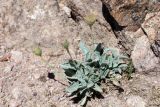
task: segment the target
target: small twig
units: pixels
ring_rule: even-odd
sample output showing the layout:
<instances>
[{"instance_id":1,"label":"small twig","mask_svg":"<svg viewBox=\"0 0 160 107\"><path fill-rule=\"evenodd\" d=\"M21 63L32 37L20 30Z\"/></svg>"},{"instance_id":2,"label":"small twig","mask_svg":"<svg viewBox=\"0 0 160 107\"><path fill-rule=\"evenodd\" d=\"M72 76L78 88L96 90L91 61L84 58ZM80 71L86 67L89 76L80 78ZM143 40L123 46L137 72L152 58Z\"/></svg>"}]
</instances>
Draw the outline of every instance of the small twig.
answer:
<instances>
[{"instance_id":1,"label":"small twig","mask_svg":"<svg viewBox=\"0 0 160 107\"><path fill-rule=\"evenodd\" d=\"M54 80L61 84L65 86L69 86L64 83L54 78Z\"/></svg>"},{"instance_id":2,"label":"small twig","mask_svg":"<svg viewBox=\"0 0 160 107\"><path fill-rule=\"evenodd\" d=\"M69 50L68 48L67 51L67 52L72 60L73 60L73 59Z\"/></svg>"}]
</instances>

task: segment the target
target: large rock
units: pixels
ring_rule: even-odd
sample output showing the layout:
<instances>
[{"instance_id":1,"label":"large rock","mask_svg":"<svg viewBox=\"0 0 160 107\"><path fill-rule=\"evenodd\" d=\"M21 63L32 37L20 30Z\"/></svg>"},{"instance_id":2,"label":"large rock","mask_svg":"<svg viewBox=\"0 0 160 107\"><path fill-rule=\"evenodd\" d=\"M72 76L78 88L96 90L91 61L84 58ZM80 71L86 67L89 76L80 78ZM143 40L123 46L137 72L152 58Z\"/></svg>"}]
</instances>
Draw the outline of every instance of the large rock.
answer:
<instances>
[{"instance_id":1,"label":"large rock","mask_svg":"<svg viewBox=\"0 0 160 107\"><path fill-rule=\"evenodd\" d=\"M160 20L160 12L156 12L158 13L152 13L147 15L145 20L143 24L142 23L142 28L141 28L136 32L132 34L132 37L137 38L135 41L135 45L133 50L132 53L131 57L133 61L133 63L135 67L138 71L160 71L159 66L159 59L158 57L160 53L160 46L159 42L160 40L159 33L158 33L160 29L160 24L159 26Z\"/></svg>"},{"instance_id":2,"label":"large rock","mask_svg":"<svg viewBox=\"0 0 160 107\"><path fill-rule=\"evenodd\" d=\"M86 1L78 0L67 0L64 2L60 2L60 7L64 10L67 15L68 13L68 9L66 8L70 8L71 12L70 11L71 17L71 19L75 21L75 22L79 24L78 29L78 34L81 38L82 39L86 41L90 44L91 43L94 41L95 42L103 42L105 46L109 46L114 47L117 45L117 40L114 34L111 30L111 28L109 24L105 19L103 15L102 4L103 3L99 0L84 0ZM88 26L86 22L85 17L90 16L95 15L96 19L95 23L93 25L91 30L89 26ZM96 40L93 39L97 38L96 39Z\"/></svg>"},{"instance_id":3,"label":"large rock","mask_svg":"<svg viewBox=\"0 0 160 107\"><path fill-rule=\"evenodd\" d=\"M160 12L157 12L148 14L147 15L143 24L142 23L142 27L146 33L150 43L152 49L155 55L160 58L160 23L159 25L160 21Z\"/></svg>"},{"instance_id":4,"label":"large rock","mask_svg":"<svg viewBox=\"0 0 160 107\"><path fill-rule=\"evenodd\" d=\"M141 36L143 37L138 38L135 44L134 49L132 52L132 53L131 57L135 68L136 68L137 71L149 71L154 69L158 67L159 65L159 59L155 56L150 47L150 44L148 38L147 39L146 35Z\"/></svg>"},{"instance_id":5,"label":"large rock","mask_svg":"<svg viewBox=\"0 0 160 107\"><path fill-rule=\"evenodd\" d=\"M113 27L118 25L116 24L118 24L122 26L126 26L127 30L134 31L138 30L138 29L141 25L141 23L143 23L145 16L149 11L149 10L153 10L155 11L159 9L158 6L158 2L160 1L146 0L137 0L139 1L135 0L102 0L104 3L106 7L110 13L112 20L112 21L116 21L114 22L112 22ZM153 8L156 7L157 4L157 8ZM119 30L117 29L116 29L114 30Z\"/></svg>"}]
</instances>

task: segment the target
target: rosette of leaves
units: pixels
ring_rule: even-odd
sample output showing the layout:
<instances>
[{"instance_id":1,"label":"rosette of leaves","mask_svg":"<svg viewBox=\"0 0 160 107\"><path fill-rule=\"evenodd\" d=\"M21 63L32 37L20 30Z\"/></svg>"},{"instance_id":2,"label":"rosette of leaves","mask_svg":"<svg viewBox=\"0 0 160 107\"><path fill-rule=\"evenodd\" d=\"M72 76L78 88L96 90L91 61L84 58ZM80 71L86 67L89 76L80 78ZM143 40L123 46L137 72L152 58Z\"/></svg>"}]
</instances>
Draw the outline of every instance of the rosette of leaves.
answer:
<instances>
[{"instance_id":1,"label":"rosette of leaves","mask_svg":"<svg viewBox=\"0 0 160 107\"><path fill-rule=\"evenodd\" d=\"M117 49L111 48L106 48L102 47L102 44L100 43L96 45L94 51L92 52L90 52L88 48L87 48L83 42L80 43L80 48L84 56L84 60L88 66L92 67L98 71L101 78L102 79L104 79L108 77L109 78L113 77L113 75L120 74L122 74L122 70L123 71L127 68L127 64L122 60L127 59L129 59L125 56L120 55L119 51Z\"/></svg>"},{"instance_id":2,"label":"rosette of leaves","mask_svg":"<svg viewBox=\"0 0 160 107\"><path fill-rule=\"evenodd\" d=\"M102 89L100 87L100 79L99 75L95 70L95 69L85 64L85 62L80 62L73 60L69 60L69 61L61 65L61 66L65 71L65 73L69 81L70 85L66 90L67 93L69 93L69 95L73 96L75 95L79 97L80 98L81 98L80 104L83 105L86 103L87 99L88 98L92 96L94 92L98 92L101 93L102 91Z\"/></svg>"},{"instance_id":3,"label":"rosette of leaves","mask_svg":"<svg viewBox=\"0 0 160 107\"><path fill-rule=\"evenodd\" d=\"M83 54L84 58L84 61L70 60L60 66L64 69L64 70L70 84L70 85L66 90L66 92L70 94L70 96L77 96L81 99L80 100L81 105L84 105L86 102L88 98L92 97L92 95L96 92L102 93L102 90L100 86L101 80L113 78L117 74L121 74L124 68L125 70L127 66L128 65L123 62L123 58L127 58L126 57L120 56L118 51L116 49L104 48L103 48L101 43L96 45L94 50L92 51L91 51L87 48L83 42L80 42L80 48Z\"/></svg>"}]
</instances>

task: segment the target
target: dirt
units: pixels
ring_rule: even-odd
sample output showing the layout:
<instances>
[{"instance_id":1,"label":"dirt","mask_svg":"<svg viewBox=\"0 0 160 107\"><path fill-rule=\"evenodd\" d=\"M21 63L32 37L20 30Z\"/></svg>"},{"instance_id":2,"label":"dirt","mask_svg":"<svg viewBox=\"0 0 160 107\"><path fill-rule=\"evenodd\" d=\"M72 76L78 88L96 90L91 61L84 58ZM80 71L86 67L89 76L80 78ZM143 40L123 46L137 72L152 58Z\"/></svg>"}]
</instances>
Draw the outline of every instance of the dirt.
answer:
<instances>
[{"instance_id":1,"label":"dirt","mask_svg":"<svg viewBox=\"0 0 160 107\"><path fill-rule=\"evenodd\" d=\"M78 46L80 41L81 40L85 41L88 46L92 48L92 44L102 42L105 47L114 47L123 48L119 43L119 38L116 37L115 32L111 25L104 18L102 10L102 2L97 0L92 1L88 0L82 2L81 0L72 0L73 4L78 3L72 7L69 0L68 2L64 1L50 0L1 0L0 3L0 107L79 107L79 105L72 102L69 97L67 97L64 91L68 84L67 80L62 69L60 68L60 64L69 59L70 57L64 49L63 50L62 44L66 39L69 41L70 45L69 49L73 58L76 59L83 59ZM152 74L148 74L136 72L131 80L123 79L122 84L124 91L120 94L118 90L107 87L107 92L103 94L104 98L95 98L88 102L87 107L95 106L96 107L131 107L127 101L132 98L129 96L139 96L144 102L145 107L160 107L160 75L158 70ZM92 29L86 24L83 18L84 16L93 11L97 14L97 21L93 24ZM74 20L73 16L70 18L62 8L63 6L70 7L79 19L78 21ZM36 56L33 52L34 47L40 47L42 50L42 56ZM113 17L118 18L118 23L120 22L125 25L125 18L123 14L121 20L113 13ZM133 24L133 20L126 21L127 25ZM141 19L138 20L138 25L142 25ZM144 6L140 12L143 14ZM152 8L158 11L156 6ZM73 10L76 6L77 11ZM55 79L52 74L53 73L55 74ZM113 5L112 9L116 9ZM123 12L130 12L126 10ZM133 102L134 105L137 102ZM137 29L136 25L135 29ZM140 106L132 106L136 107Z\"/></svg>"}]
</instances>

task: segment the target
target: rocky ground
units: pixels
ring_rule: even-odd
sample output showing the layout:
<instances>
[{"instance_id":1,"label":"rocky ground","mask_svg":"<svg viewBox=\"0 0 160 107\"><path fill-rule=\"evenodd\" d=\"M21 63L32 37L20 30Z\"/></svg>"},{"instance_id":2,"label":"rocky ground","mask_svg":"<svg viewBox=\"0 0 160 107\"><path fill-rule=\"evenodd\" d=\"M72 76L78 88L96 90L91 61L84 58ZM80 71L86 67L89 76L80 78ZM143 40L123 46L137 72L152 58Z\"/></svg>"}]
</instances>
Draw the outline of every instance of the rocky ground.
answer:
<instances>
[{"instance_id":1,"label":"rocky ground","mask_svg":"<svg viewBox=\"0 0 160 107\"><path fill-rule=\"evenodd\" d=\"M133 79L127 80L122 80L122 86L124 91L120 93L111 87L104 86L104 98L100 99L96 98L89 101L87 107L95 106L96 107L160 107L160 0L0 0L0 107L78 107L78 105L73 103L65 94L64 90L68 84L62 69L58 66L63 62L69 58L68 54L63 48L61 44L67 39L70 44L70 50L71 54L74 59L81 59L81 54L78 47L79 41L82 40L86 42L90 47L93 42L93 37L95 43L102 42L107 47L115 47L121 49L122 53L126 54L132 58L136 72L132 74ZM93 14L96 16L96 20L91 29L86 22L85 17ZM33 49L38 46L42 49L42 56L37 56L33 53ZM52 73L56 74L54 78Z\"/></svg>"}]
</instances>

